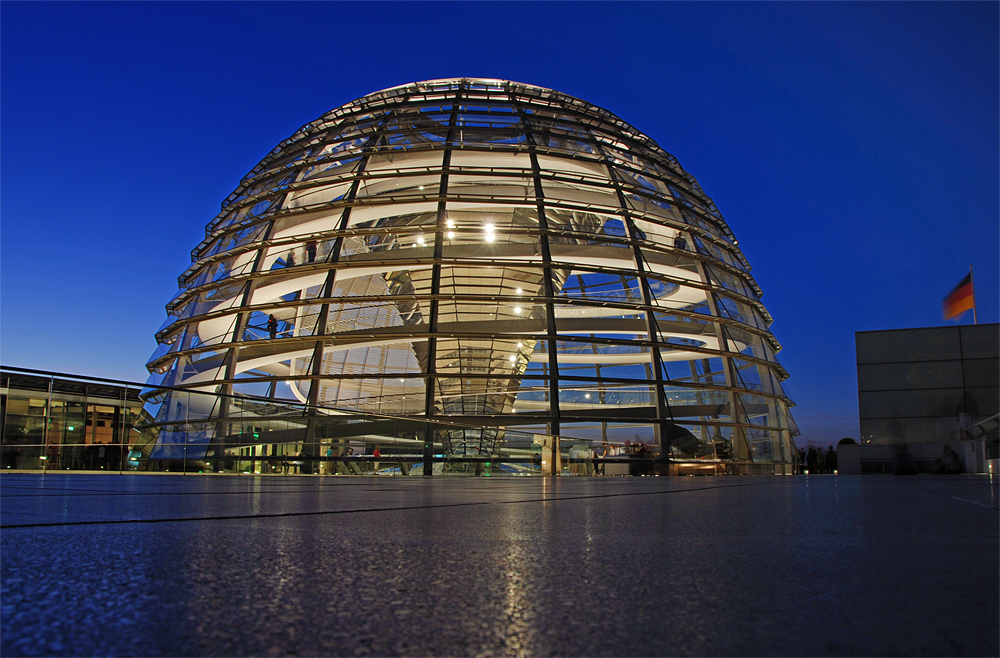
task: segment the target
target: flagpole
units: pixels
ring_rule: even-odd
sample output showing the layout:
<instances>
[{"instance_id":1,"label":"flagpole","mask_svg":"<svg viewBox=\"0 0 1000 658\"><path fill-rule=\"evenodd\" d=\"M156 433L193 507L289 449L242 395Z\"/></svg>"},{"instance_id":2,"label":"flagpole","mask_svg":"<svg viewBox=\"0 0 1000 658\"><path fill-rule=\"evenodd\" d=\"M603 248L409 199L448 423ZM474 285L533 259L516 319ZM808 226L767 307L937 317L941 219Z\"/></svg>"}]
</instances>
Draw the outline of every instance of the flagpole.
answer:
<instances>
[{"instance_id":1,"label":"flagpole","mask_svg":"<svg viewBox=\"0 0 1000 658\"><path fill-rule=\"evenodd\" d=\"M974 324L978 324L977 315L977 310L975 296L973 269L971 262L970 264L970 284L972 293L972 297L974 317Z\"/></svg>"}]
</instances>

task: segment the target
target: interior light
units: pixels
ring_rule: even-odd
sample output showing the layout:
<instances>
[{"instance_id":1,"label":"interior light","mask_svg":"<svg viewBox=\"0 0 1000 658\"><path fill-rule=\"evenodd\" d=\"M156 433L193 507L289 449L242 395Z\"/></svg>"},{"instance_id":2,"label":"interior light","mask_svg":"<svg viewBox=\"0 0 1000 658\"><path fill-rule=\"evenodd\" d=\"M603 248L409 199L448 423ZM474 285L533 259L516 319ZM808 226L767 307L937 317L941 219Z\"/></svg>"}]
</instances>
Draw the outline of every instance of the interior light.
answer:
<instances>
[{"instance_id":1,"label":"interior light","mask_svg":"<svg viewBox=\"0 0 1000 658\"><path fill-rule=\"evenodd\" d=\"M519 342L517 344L518 349L519 347L520 349L523 345L523 343Z\"/></svg>"},{"instance_id":2,"label":"interior light","mask_svg":"<svg viewBox=\"0 0 1000 658\"><path fill-rule=\"evenodd\" d=\"M420 190L424 190L426 188L422 185L420 186L419 187Z\"/></svg>"},{"instance_id":3,"label":"interior light","mask_svg":"<svg viewBox=\"0 0 1000 658\"><path fill-rule=\"evenodd\" d=\"M509 359L511 362L515 362L516 361L516 357L513 355L512 354L509 358Z\"/></svg>"},{"instance_id":4,"label":"interior light","mask_svg":"<svg viewBox=\"0 0 1000 658\"><path fill-rule=\"evenodd\" d=\"M455 234L452 230L447 233L447 237L450 239L454 238Z\"/></svg>"},{"instance_id":5,"label":"interior light","mask_svg":"<svg viewBox=\"0 0 1000 658\"><path fill-rule=\"evenodd\" d=\"M590 393L585 394L585 396L586 399L590 399L591 396Z\"/></svg>"},{"instance_id":6,"label":"interior light","mask_svg":"<svg viewBox=\"0 0 1000 658\"><path fill-rule=\"evenodd\" d=\"M522 311L521 306L520 308L519 306L514 308L514 313L516 314L520 314Z\"/></svg>"},{"instance_id":7,"label":"interior light","mask_svg":"<svg viewBox=\"0 0 1000 658\"><path fill-rule=\"evenodd\" d=\"M423 245L425 241L424 240L422 237L418 237L417 242L418 244Z\"/></svg>"},{"instance_id":8,"label":"interior light","mask_svg":"<svg viewBox=\"0 0 1000 658\"><path fill-rule=\"evenodd\" d=\"M517 288L515 292L519 295L523 293L523 291L521 288Z\"/></svg>"},{"instance_id":9,"label":"interior light","mask_svg":"<svg viewBox=\"0 0 1000 658\"><path fill-rule=\"evenodd\" d=\"M446 226L449 228L454 228L455 224L453 220L447 220L446 222Z\"/></svg>"},{"instance_id":10,"label":"interior light","mask_svg":"<svg viewBox=\"0 0 1000 658\"><path fill-rule=\"evenodd\" d=\"M484 228L484 230L488 233L492 233L494 230L494 225L492 224L487 224Z\"/></svg>"},{"instance_id":11,"label":"interior light","mask_svg":"<svg viewBox=\"0 0 1000 658\"><path fill-rule=\"evenodd\" d=\"M68 430L71 431L73 431L75 429L74 426L68 426Z\"/></svg>"},{"instance_id":12,"label":"interior light","mask_svg":"<svg viewBox=\"0 0 1000 658\"><path fill-rule=\"evenodd\" d=\"M485 241L488 242L492 242L496 239L493 233L488 233L485 237Z\"/></svg>"}]
</instances>

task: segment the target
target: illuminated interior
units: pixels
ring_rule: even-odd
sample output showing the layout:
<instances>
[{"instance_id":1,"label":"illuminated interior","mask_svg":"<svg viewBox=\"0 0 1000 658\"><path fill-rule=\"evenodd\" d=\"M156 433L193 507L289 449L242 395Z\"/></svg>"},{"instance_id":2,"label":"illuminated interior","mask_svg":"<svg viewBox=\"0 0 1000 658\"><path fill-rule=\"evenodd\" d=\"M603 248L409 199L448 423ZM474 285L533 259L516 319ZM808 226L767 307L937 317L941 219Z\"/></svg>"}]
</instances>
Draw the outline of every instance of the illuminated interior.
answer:
<instances>
[{"instance_id":1,"label":"illuminated interior","mask_svg":"<svg viewBox=\"0 0 1000 658\"><path fill-rule=\"evenodd\" d=\"M779 473L791 462L794 427L768 315L747 262L724 219L691 175L649 138L607 111L553 90L500 80L454 79L416 83L377 92L336 109L299 129L252 169L207 228L158 334L145 397L151 420L164 431L151 456L164 458L181 442L204 458L252 448L254 454L273 454L279 442L304 455L342 454L355 439L302 425L268 445L247 445L233 425L233 400L256 400L252 423L245 408L238 422L274 430L262 402L298 404L312 416L363 414L389 418L446 421L454 427L377 437L405 442L401 452L443 460L446 472L465 472L462 456L494 457L538 450L539 441L508 441L513 431L558 438L558 451L616 454L640 444L658 461L686 464L738 462L776 465Z\"/></svg>"}]
</instances>

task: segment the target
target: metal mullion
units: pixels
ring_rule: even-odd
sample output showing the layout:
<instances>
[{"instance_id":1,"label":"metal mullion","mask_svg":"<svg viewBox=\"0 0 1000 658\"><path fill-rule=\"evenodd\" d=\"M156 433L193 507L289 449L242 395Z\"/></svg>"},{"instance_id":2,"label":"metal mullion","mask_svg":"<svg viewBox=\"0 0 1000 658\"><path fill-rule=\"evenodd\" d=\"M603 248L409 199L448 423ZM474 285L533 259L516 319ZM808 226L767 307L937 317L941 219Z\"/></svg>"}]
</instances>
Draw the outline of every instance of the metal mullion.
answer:
<instances>
[{"instance_id":1,"label":"metal mullion","mask_svg":"<svg viewBox=\"0 0 1000 658\"><path fill-rule=\"evenodd\" d=\"M444 144L436 223L429 307L429 315L427 349L427 370L426 374L424 416L427 421L423 445L423 476L432 477L434 459L433 448L434 430L429 421L435 416L436 368L436 354L439 301L441 278L441 261L443 257L443 226L445 222L451 154L454 147L454 134L465 85L464 80L459 83L459 88L454 91L455 95L449 120L448 132Z\"/></svg>"},{"instance_id":2,"label":"metal mullion","mask_svg":"<svg viewBox=\"0 0 1000 658\"><path fill-rule=\"evenodd\" d=\"M669 417L671 424L675 421L664 390L663 363L659 350L660 340L654 312L647 309L646 314L648 338L651 345L651 358L654 374L653 378L657 408L657 416L660 433L661 453L660 457L662 461L669 461L670 453L670 443L663 423ZM653 308L652 295L647 279L642 253L637 240L637 231L632 219L625 196L622 190L613 164L607 156L602 144L597 143L597 147L604 158L604 162L618 197L622 215L631 242L643 299L643 305L649 309Z\"/></svg>"},{"instance_id":3,"label":"metal mullion","mask_svg":"<svg viewBox=\"0 0 1000 658\"><path fill-rule=\"evenodd\" d=\"M677 177L679 181L684 181L688 183L687 191L693 194L703 201L714 206L713 202L702 192L698 192L690 188L690 175L682 169L678 163L673 163L668 159L663 158L658 148L653 143L640 140L634 136L623 135L621 141L628 141L639 147L638 152L653 164L664 166L665 171ZM591 133L591 139L585 141L597 146L599 151L603 154L605 162L614 165L604 149L605 144L601 139ZM633 165L626 163L625 168L635 172L645 174L645 170L640 171ZM706 219L716 226L719 222L716 218ZM663 177L654 173L654 177L662 181ZM703 216L705 212L693 207ZM666 160L666 166L658 160ZM663 181L673 185L675 181ZM603 127L597 126L595 127L603 131ZM594 125L586 124L593 129ZM721 227L725 230L729 227ZM632 150L633 146L627 149Z\"/></svg>"},{"instance_id":4,"label":"metal mullion","mask_svg":"<svg viewBox=\"0 0 1000 658\"><path fill-rule=\"evenodd\" d=\"M732 249L735 245L722 240L700 227L692 226L681 221L671 220L671 223L644 211L636 211L632 209L629 213L640 215L638 219L688 233L727 250L732 254L736 254ZM685 251L685 255L695 260L711 260L713 266L719 266L727 272L744 280L755 290L760 290L752 275L729 264L722 260L715 259L693 249ZM651 250L660 253L674 253L671 251L663 250L663 245L651 244ZM760 305L759 301L754 303Z\"/></svg>"},{"instance_id":5,"label":"metal mullion","mask_svg":"<svg viewBox=\"0 0 1000 658\"><path fill-rule=\"evenodd\" d=\"M561 471L561 456L559 442L561 419L559 396L558 337L555 320L555 294L552 282L552 261L549 240L549 228L547 222L544 192L541 180L541 171L536 151L537 144L534 135L534 129L528 117L524 112L521 105L517 103L512 91L510 97L517 110L523 124L532 168L532 173L535 190L539 227L540 231L539 242L542 254L543 282L546 312L546 333L548 345L548 377L551 421L549 431L554 438L553 455L553 472Z\"/></svg>"},{"instance_id":6,"label":"metal mullion","mask_svg":"<svg viewBox=\"0 0 1000 658\"><path fill-rule=\"evenodd\" d=\"M726 385L729 389L728 395L730 399L730 421L734 429L739 431L743 438L745 453L741 458L753 460L745 434L742 430L742 425L748 424L745 411L736 391L734 372L735 367L730 356L723 354L718 357L723 361L723 373ZM706 292L710 314L718 320L722 317L718 309L718 301L715 293L711 286ZM720 351L728 353L728 344L726 335L720 323L716 320L713 325L720 344ZM711 284L704 261L699 260L695 263L704 282ZM736 438L734 435L733 440L734 456L740 457L735 454L736 444ZM740 412L742 408L743 421L740 420Z\"/></svg>"},{"instance_id":7,"label":"metal mullion","mask_svg":"<svg viewBox=\"0 0 1000 658\"><path fill-rule=\"evenodd\" d=\"M217 453L220 449L219 438L228 434L230 424L227 419L229 415L230 403L230 397L233 393L233 381L235 377L235 370L242 343L241 337L250 316L254 312L245 310L237 313L234 324L223 366L223 383L216 389L216 393L220 395L219 400L218 419L215 424L215 431L211 443L215 444ZM253 265L245 283L242 297L237 308L244 309L248 307L257 278L253 275L258 274L263 263L266 246L260 246ZM273 231L275 223L273 217L265 228L262 241L266 242Z\"/></svg>"},{"instance_id":8,"label":"metal mullion","mask_svg":"<svg viewBox=\"0 0 1000 658\"><path fill-rule=\"evenodd\" d=\"M770 334L755 328L751 332L745 325L741 325L730 318L726 323L720 322L718 323L728 340L732 343L737 342L732 337L728 328L732 324L736 324L740 329L763 339ZM781 368L780 364L775 361L770 361L764 357L759 357L753 354L747 355L740 352L732 352L734 358L738 358L742 360L772 369L777 366ZM778 379L779 384L784 380ZM720 320L724 319L720 316Z\"/></svg>"},{"instance_id":9,"label":"metal mullion","mask_svg":"<svg viewBox=\"0 0 1000 658\"><path fill-rule=\"evenodd\" d=\"M256 216L251 220L245 223L228 227L219 233L208 236L191 251L192 262L178 278L178 284L183 279L204 265L223 259L234 250L257 244L261 241L252 237L242 245L238 245L226 250L210 255L205 255L201 253L211 244L229 234L233 234L258 225L263 226L274 220L278 213L271 211L265 216Z\"/></svg>"},{"instance_id":10,"label":"metal mullion","mask_svg":"<svg viewBox=\"0 0 1000 658\"><path fill-rule=\"evenodd\" d=\"M500 380L515 379L520 379L522 375L498 375L486 373L445 373L440 376L449 378L488 379L496 379ZM377 378L379 375L371 373L355 373L351 374L325 375L324 378L342 380L365 379L370 379ZM393 373L387 378L415 378L414 375L407 373ZM246 381L256 381L253 377Z\"/></svg>"},{"instance_id":11,"label":"metal mullion","mask_svg":"<svg viewBox=\"0 0 1000 658\"><path fill-rule=\"evenodd\" d=\"M324 286L320 313L316 323L319 331L314 334L322 337L326 332L326 322L329 315L329 306L335 283L337 270L335 266L339 261L343 243L343 234L346 230L353 207L352 203L355 199L366 167L376 143L391 113L382 113L381 121L363 148L358 167L354 174L354 180L344 200L345 206L342 213L339 227L335 230L336 238L327 261L330 266ZM321 373L322 358L316 359L316 353L321 355L324 342L321 338L316 341L310 379L315 382ZM316 406L318 401L319 386L311 385L307 403L311 406ZM317 303L318 299L311 302Z\"/></svg>"},{"instance_id":12,"label":"metal mullion","mask_svg":"<svg viewBox=\"0 0 1000 658\"><path fill-rule=\"evenodd\" d=\"M743 392L765 398L771 413L775 412L778 404L783 403L784 398L776 393L771 393L751 390L747 385L734 361L734 357L723 357L729 361L731 369L742 385L741 387L735 387L731 393L738 401L740 407L743 411L743 422L738 425L742 428L755 428L778 431L781 438L779 443L782 450L781 461L784 462L785 437L779 433L788 432L788 428L782 428L770 425L762 426L751 423L744 404L740 395ZM753 461L752 452L747 443L747 459ZM744 431L744 439L746 442L746 436ZM770 377L770 367L768 373ZM787 406L785 412L787 415ZM774 461L773 455L771 461Z\"/></svg>"},{"instance_id":13,"label":"metal mullion","mask_svg":"<svg viewBox=\"0 0 1000 658\"><path fill-rule=\"evenodd\" d=\"M286 192L300 192L314 188L320 188L356 180L360 174L358 171L352 170L339 175L323 178L318 178L307 180L298 180L291 183L287 186ZM364 161L367 156L361 156L360 160ZM301 169L306 169L304 165Z\"/></svg>"},{"instance_id":14,"label":"metal mullion","mask_svg":"<svg viewBox=\"0 0 1000 658\"><path fill-rule=\"evenodd\" d=\"M746 457L752 433L779 431L773 458L782 456L788 431L752 424L770 412L767 423L792 426L781 415L791 403L782 395L747 390L752 400L742 400L742 369L757 368L778 387L787 374L771 353L781 348L768 329L770 317L760 300L761 292L747 269L746 259L713 202L674 157L613 114L565 94L508 82L459 78L432 84L413 84L373 94L327 114L299 129L264 158L225 202L219 219L208 226L218 229L198 246L196 257L252 237L258 244L211 256L194 265L180 278L208 285L185 291L169 308L188 317L163 331L173 341L179 324L190 339L197 321L211 319L229 345L203 346L162 356L155 364L206 356L197 369L219 366L219 395L245 381L270 380L272 397L276 379L261 372L237 376L240 361L270 353L268 360L285 359L300 351L299 365L311 354L311 363L300 370L302 383L311 382L304 413L300 404L294 413L318 444L323 421L316 406L322 396L322 372L354 388L369 378L368 372L350 370L351 375L336 375L324 368L326 350L332 363L342 363L356 343L384 340L411 342L422 368L399 375L412 383L418 376L426 382L423 411L426 423L416 429L424 438L425 474L433 474L434 437L441 438L439 429L429 430L436 413L455 410L477 411L459 404L467 393L478 393L495 380L498 390L513 391L527 374L516 369L507 377L490 376L486 358L501 355L499 347L527 338L537 348L531 371L533 396L547 390L550 405L530 422L548 422L556 438L546 437L546 455L559 458L559 432L570 434L579 414L594 414L594 418L650 423L656 430L664 471L672 456L669 439L675 431L671 406L703 402L698 389L712 397L712 408L692 408L692 413L723 414L727 403L732 417L691 419L709 433L712 427L732 427L734 458ZM409 289L413 302L400 301L348 276L361 270L345 270L343 278L336 270L358 266L345 253L348 239L366 241L366 231L346 228L355 221L353 209L381 217L392 215L397 203L418 202L425 208L436 207L435 246L396 260L374 253L364 265L369 271L424 268L412 275L420 290ZM514 210L517 224L527 221L533 229L514 229L533 249L483 250L488 259L472 259L473 252L442 239L449 211L465 200L451 175L504 185L517 179L522 183L515 202L486 188L463 205L486 215L501 201L527 205L527 210ZM454 292L445 267L516 268L535 288L531 299L517 298L546 310L545 322L534 317L527 327L500 322L500 314L480 326L450 314L441 322L439 313L450 308L450 298L475 306L485 297L456 280ZM654 384L656 404L624 411L602 406L602 411L570 410L559 400L560 386L588 388L595 385L612 386L644 396ZM316 334L270 344L242 341L250 319L262 311L285 315L315 307ZM264 270L272 257L291 246L301 250L306 240L319 239L334 251L313 265L272 277ZM278 298L250 306L253 296L277 281L288 279L287 288L301 287L304 275L317 284L318 299L286 302ZM661 244L646 243L639 228L640 217L650 220L650 234L670 236L673 230L692 234L700 248L686 253L670 247L673 238L656 238ZM657 193L667 185L688 201L672 204L666 219L631 209L635 194L650 206L671 195ZM701 291L706 299L681 310L655 305L664 282L668 290L681 285L697 300ZM365 171L381 154L432 161L434 166L403 170L392 164L393 171ZM278 241L273 237L278 228L309 218L325 230ZM454 154L460 147L485 166L515 159L519 168L454 168ZM339 174L327 180L291 182L308 172L318 173L338 159L350 170L351 179ZM401 334L392 334L385 317L410 306L431 317L405 319ZM587 280L578 299L564 299L560 284L573 271ZM229 298L231 309L202 312L191 318L195 299ZM289 198L307 192L316 201L305 208L276 208L256 219L250 209L290 205ZM574 260L592 262L592 256L613 267L600 269L553 260L566 242ZM232 415L238 423L240 400L220 403L206 429ZM483 347L470 366L451 343L464 337ZM465 421L487 434L507 424L499 414ZM458 133L464 128L514 144L489 143L463 144ZM601 362L603 354L629 344L651 352ZM579 228L607 222L609 232L620 236L619 220L626 226L623 238L587 235ZM654 270L675 273L676 255L681 255L696 280L657 275ZM208 281L224 264L241 263L236 280ZM416 192L416 179L441 182L436 194ZM673 358L690 359L691 377L684 370L685 361L674 362L660 350L689 350ZM568 364L562 351L582 354L581 361L596 359L595 365ZM388 379L383 358L381 365L372 362L373 383ZM502 276L486 282L512 292L516 280ZM565 201L545 198L551 186L566 187ZM374 198L359 198L371 183L387 194ZM570 310L576 321L556 321L556 306ZM641 366L615 370L611 362L640 360ZM735 351L758 352L743 345L764 345L761 360ZM685 346L717 338L718 349ZM685 392L682 402L664 390L667 384ZM443 385L452 378L468 379L471 387ZM632 252L616 252L609 260L603 259L613 246L622 248L627 243ZM393 179L414 196L402 197L394 191ZM448 403L438 412L434 403L447 391ZM343 194L336 202L319 203L319 197ZM549 353L544 360L536 352L544 347L534 341L545 341ZM744 306L750 324L729 306ZM523 193L530 175L534 201ZM596 332L560 337L559 331L571 331ZM552 171L543 171L540 160L553 161ZM295 319L297 335L306 324L305 318ZM626 330L621 339L600 332ZM217 425L219 447L227 432ZM558 173L563 169L584 171L584 175ZM438 348L442 350L442 370L437 370ZM344 297L352 292L364 293L365 298ZM339 280L355 285L340 291ZM633 318L636 312L647 313L642 322ZM532 207L538 212L533 225L529 218ZM345 309L361 304L355 316ZM615 318L629 317L627 324L616 324ZM667 333L694 339L676 341ZM624 378L603 376L613 370ZM630 290L631 278L638 278L638 285ZM188 347L181 343L158 349ZM518 254L533 254L527 262ZM570 247L590 243L596 247ZM476 373L461 372L474 366Z\"/></svg>"},{"instance_id":15,"label":"metal mullion","mask_svg":"<svg viewBox=\"0 0 1000 658\"><path fill-rule=\"evenodd\" d=\"M631 172L652 178L670 185L686 185L686 190L691 192L689 180L674 172L668 168L664 170L651 171L644 168L638 168L638 165L626 162L621 165L616 165ZM652 164L659 164L654 162Z\"/></svg>"},{"instance_id":16,"label":"metal mullion","mask_svg":"<svg viewBox=\"0 0 1000 658\"><path fill-rule=\"evenodd\" d=\"M316 432L317 424L314 411L318 404L324 342L322 337L326 330L326 321L329 311L329 305L336 277L336 268L331 267L328 272L324 287L320 313L317 322L318 332L314 332L315 340L308 379L310 386L304 413L308 416L303 451L306 456L318 456L319 448L316 442ZM343 233L347 226L353 206L349 203L356 197L364 171L373 149L391 112L384 112L381 117L381 121L375 129L363 148L353 182L345 198L346 204L342 213L336 239L327 262L332 265L338 262L343 241Z\"/></svg>"}]
</instances>

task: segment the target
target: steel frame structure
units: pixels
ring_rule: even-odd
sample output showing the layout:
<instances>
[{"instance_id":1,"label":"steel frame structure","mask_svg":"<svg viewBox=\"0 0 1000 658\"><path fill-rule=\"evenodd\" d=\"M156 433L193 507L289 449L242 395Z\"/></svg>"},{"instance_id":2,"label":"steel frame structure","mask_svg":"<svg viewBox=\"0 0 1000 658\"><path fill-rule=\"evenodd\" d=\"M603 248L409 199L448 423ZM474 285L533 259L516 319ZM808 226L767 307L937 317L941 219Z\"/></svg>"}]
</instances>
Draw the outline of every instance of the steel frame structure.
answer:
<instances>
[{"instance_id":1,"label":"steel frame structure","mask_svg":"<svg viewBox=\"0 0 1000 658\"><path fill-rule=\"evenodd\" d=\"M466 429L427 429L421 447L423 458L501 454L507 428L561 437L556 456L570 444L606 453L626 444L645 444L663 461L728 460L771 464L783 472L792 461L795 427L781 382L788 377L774 355L781 348L768 329L771 320L738 243L716 207L691 175L654 141L609 112L557 91L508 81L464 78L414 83L370 94L304 125L254 167L208 225L158 333L146 398L151 421L162 428L162 447L197 434L207 454L235 434L226 424L231 396L247 395L308 405L311 415L369 413L454 422ZM326 440L313 419L297 438L306 454L318 454ZM159 386L222 393L213 404L178 401L178 391Z\"/></svg>"}]
</instances>

